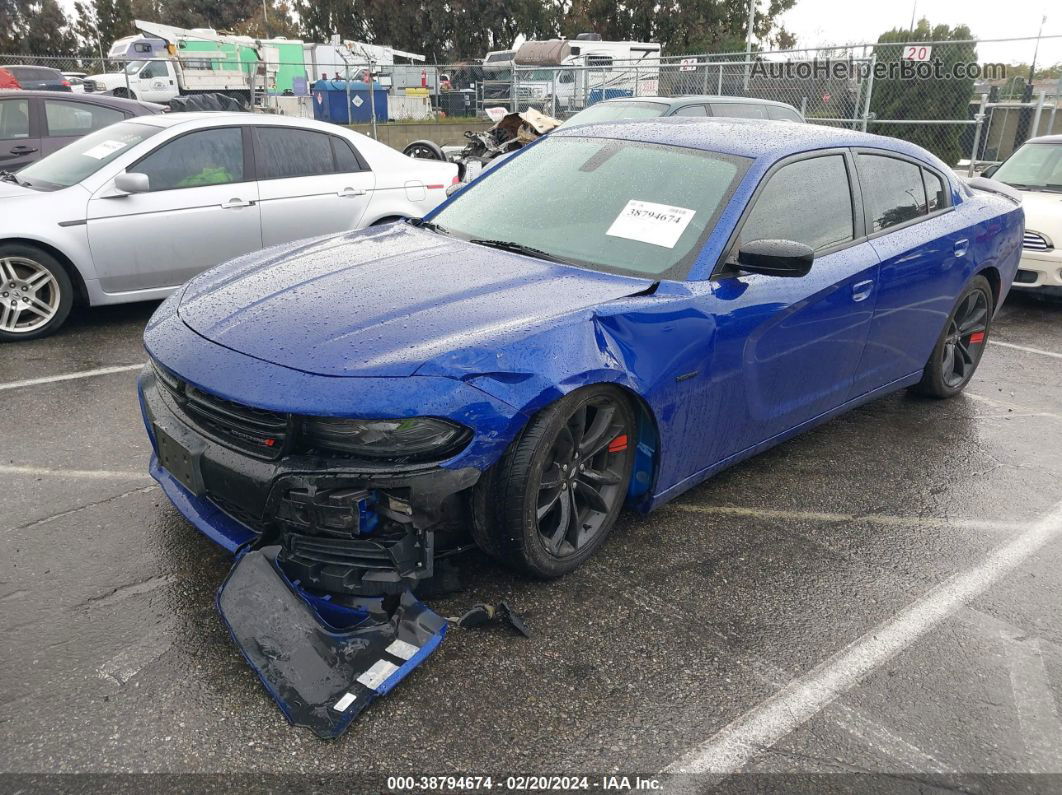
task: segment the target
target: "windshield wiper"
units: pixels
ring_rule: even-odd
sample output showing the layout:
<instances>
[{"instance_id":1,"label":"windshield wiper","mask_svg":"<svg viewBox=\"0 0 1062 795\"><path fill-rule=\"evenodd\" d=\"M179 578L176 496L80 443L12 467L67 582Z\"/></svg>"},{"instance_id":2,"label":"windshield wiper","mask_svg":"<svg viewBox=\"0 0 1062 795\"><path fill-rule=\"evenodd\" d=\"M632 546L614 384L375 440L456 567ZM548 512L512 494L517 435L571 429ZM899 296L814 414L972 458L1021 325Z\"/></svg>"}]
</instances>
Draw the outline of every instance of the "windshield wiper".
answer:
<instances>
[{"instance_id":1,"label":"windshield wiper","mask_svg":"<svg viewBox=\"0 0 1062 795\"><path fill-rule=\"evenodd\" d=\"M570 264L565 260L539 249L512 241L485 239L470 239L468 242L475 244L530 256L549 261L565 264Z\"/></svg>"},{"instance_id":2,"label":"windshield wiper","mask_svg":"<svg viewBox=\"0 0 1062 795\"><path fill-rule=\"evenodd\" d=\"M17 185L22 186L26 185L13 173L8 171L4 171L0 173L0 180L5 181L12 182Z\"/></svg>"},{"instance_id":3,"label":"windshield wiper","mask_svg":"<svg viewBox=\"0 0 1062 795\"><path fill-rule=\"evenodd\" d=\"M437 233L447 235L451 234L446 228L434 222L426 221L422 219L411 219L407 222L418 228L426 229Z\"/></svg>"}]
</instances>

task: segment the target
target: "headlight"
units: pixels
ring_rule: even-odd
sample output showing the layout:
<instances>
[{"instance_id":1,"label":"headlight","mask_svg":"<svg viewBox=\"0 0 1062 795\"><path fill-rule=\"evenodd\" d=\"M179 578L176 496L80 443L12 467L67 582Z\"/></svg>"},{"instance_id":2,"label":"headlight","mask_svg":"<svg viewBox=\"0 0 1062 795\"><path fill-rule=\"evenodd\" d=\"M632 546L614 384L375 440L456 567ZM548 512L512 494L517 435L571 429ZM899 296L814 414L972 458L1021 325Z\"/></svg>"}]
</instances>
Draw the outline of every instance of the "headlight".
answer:
<instances>
[{"instance_id":1,"label":"headlight","mask_svg":"<svg viewBox=\"0 0 1062 795\"><path fill-rule=\"evenodd\" d=\"M383 459L440 459L456 451L470 439L471 433L466 427L439 418L419 417L415 418L388 419L305 418L303 427L306 438L310 445L363 457Z\"/></svg>"}]
</instances>

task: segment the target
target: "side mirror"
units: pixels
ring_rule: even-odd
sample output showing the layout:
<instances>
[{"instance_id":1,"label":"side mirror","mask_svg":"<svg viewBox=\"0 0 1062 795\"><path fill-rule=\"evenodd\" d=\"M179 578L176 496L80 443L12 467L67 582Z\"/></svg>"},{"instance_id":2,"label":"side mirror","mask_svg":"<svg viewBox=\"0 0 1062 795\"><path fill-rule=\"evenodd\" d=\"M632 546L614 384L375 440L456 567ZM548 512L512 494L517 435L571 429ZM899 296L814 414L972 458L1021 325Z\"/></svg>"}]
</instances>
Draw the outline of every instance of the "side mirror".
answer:
<instances>
[{"instance_id":1,"label":"side mirror","mask_svg":"<svg viewBox=\"0 0 1062 795\"><path fill-rule=\"evenodd\" d=\"M992 177L998 170L1001 164L993 164L988 167L981 172L980 176L987 178Z\"/></svg>"},{"instance_id":2,"label":"side mirror","mask_svg":"<svg viewBox=\"0 0 1062 795\"><path fill-rule=\"evenodd\" d=\"M808 245L790 240L762 239L745 243L740 247L737 258L738 265L744 271L766 275L788 277L802 277L810 271L814 257L814 250Z\"/></svg>"},{"instance_id":3,"label":"side mirror","mask_svg":"<svg viewBox=\"0 0 1062 795\"><path fill-rule=\"evenodd\" d=\"M114 184L115 188L120 191L127 194L150 192L150 184L148 175L142 173L132 172L124 172L115 177Z\"/></svg>"}]
</instances>

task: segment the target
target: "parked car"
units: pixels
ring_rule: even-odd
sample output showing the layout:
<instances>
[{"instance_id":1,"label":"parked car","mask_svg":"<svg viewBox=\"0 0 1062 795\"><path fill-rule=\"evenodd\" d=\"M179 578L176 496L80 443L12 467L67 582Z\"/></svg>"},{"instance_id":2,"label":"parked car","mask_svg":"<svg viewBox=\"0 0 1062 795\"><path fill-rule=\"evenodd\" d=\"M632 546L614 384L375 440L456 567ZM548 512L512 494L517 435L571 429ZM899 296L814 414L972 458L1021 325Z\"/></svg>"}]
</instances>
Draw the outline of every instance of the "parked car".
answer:
<instances>
[{"instance_id":1,"label":"parked car","mask_svg":"<svg viewBox=\"0 0 1062 795\"><path fill-rule=\"evenodd\" d=\"M87 77L87 73L83 72L62 72L62 74L70 83L72 93L85 93L85 78Z\"/></svg>"},{"instance_id":2,"label":"parked car","mask_svg":"<svg viewBox=\"0 0 1062 795\"><path fill-rule=\"evenodd\" d=\"M103 96L88 97L59 95L50 91L28 91L10 92L0 91L0 171L15 171L56 151L83 136L117 122L134 117L160 113L166 110L165 106L155 104Z\"/></svg>"},{"instance_id":3,"label":"parked car","mask_svg":"<svg viewBox=\"0 0 1062 795\"><path fill-rule=\"evenodd\" d=\"M18 81L22 89L31 90L44 90L68 92L72 91L71 83L59 70L48 67L25 65L5 65L5 69L11 73Z\"/></svg>"},{"instance_id":4,"label":"parked car","mask_svg":"<svg viewBox=\"0 0 1062 795\"><path fill-rule=\"evenodd\" d=\"M1014 283L1015 287L1062 297L1062 228L1062 134L1031 138L1000 165L986 169L983 175L1002 182L1020 191L1026 220L1022 258Z\"/></svg>"},{"instance_id":5,"label":"parked car","mask_svg":"<svg viewBox=\"0 0 1062 795\"><path fill-rule=\"evenodd\" d=\"M805 123L805 119L795 107L786 103L750 97L704 95L700 96L666 97L633 97L612 99L598 102L578 112L563 123L562 127L617 120L632 120L673 116L747 118Z\"/></svg>"},{"instance_id":6,"label":"parked car","mask_svg":"<svg viewBox=\"0 0 1062 795\"><path fill-rule=\"evenodd\" d=\"M150 362L138 382L153 453L151 472L177 508L200 530L232 551L259 541L272 545L289 580L310 589L351 594L403 589L431 575L433 556L459 548L463 528L491 555L537 577L555 577L575 569L603 543L624 504L647 512L722 469L860 404L905 387L945 399L969 384L1019 262L1023 221L1018 202L967 186L938 158L909 142L841 129L737 120L666 119L585 126L553 132L462 189L422 221L367 230L241 258L198 276L157 310L144 335Z\"/></svg>"},{"instance_id":7,"label":"parked car","mask_svg":"<svg viewBox=\"0 0 1062 795\"><path fill-rule=\"evenodd\" d=\"M21 86L13 74L2 67L0 67L0 90L16 90L21 89Z\"/></svg>"},{"instance_id":8,"label":"parked car","mask_svg":"<svg viewBox=\"0 0 1062 795\"><path fill-rule=\"evenodd\" d=\"M63 324L75 300L92 306L163 298L200 271L236 256L299 239L350 230L403 217L419 217L439 204L456 175L456 165L411 159L374 140L332 125L308 120L237 113L177 113L128 119L90 134L14 174L6 174L0 184L0 264L6 269L0 293L0 340L30 339L50 334Z\"/></svg>"}]
</instances>

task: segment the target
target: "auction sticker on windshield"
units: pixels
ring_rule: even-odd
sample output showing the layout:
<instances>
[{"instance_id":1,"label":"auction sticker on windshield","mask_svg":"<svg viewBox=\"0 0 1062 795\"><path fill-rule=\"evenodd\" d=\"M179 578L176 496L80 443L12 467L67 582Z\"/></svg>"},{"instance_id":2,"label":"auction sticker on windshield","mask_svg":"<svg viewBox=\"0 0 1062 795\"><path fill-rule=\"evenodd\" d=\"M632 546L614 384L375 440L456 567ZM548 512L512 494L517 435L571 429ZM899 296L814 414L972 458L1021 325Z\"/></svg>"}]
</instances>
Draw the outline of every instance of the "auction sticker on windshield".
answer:
<instances>
[{"instance_id":1,"label":"auction sticker on windshield","mask_svg":"<svg viewBox=\"0 0 1062 795\"><path fill-rule=\"evenodd\" d=\"M667 248L673 248L697 211L690 209L631 199L626 205L606 232L607 235L643 242Z\"/></svg>"},{"instance_id":2,"label":"auction sticker on windshield","mask_svg":"<svg viewBox=\"0 0 1062 795\"><path fill-rule=\"evenodd\" d=\"M107 157L117 151L128 146L125 142L113 140L106 140L82 153L83 155L99 160Z\"/></svg>"}]
</instances>

